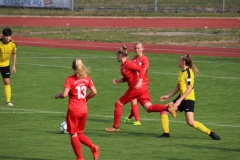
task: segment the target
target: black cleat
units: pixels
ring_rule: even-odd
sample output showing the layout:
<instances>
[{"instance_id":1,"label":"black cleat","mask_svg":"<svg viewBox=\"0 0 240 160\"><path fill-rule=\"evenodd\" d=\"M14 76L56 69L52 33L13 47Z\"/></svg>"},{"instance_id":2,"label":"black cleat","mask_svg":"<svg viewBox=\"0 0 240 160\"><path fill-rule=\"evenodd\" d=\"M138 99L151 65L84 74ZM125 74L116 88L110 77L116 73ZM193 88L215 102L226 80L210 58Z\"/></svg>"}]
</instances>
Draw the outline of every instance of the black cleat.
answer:
<instances>
[{"instance_id":1,"label":"black cleat","mask_svg":"<svg viewBox=\"0 0 240 160\"><path fill-rule=\"evenodd\" d=\"M214 140L220 140L220 137L214 132L212 132L208 135Z\"/></svg>"},{"instance_id":2,"label":"black cleat","mask_svg":"<svg viewBox=\"0 0 240 160\"><path fill-rule=\"evenodd\" d=\"M157 137L158 138L170 138L170 137L169 133L163 133L163 134Z\"/></svg>"}]
</instances>

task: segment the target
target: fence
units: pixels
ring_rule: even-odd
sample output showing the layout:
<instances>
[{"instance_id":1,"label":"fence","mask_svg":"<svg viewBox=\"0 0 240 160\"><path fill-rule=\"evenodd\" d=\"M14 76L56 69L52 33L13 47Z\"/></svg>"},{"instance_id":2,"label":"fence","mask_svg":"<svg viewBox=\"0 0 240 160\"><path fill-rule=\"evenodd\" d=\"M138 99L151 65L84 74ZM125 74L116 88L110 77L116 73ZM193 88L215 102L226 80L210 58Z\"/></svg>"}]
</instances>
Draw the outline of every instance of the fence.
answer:
<instances>
[{"instance_id":1,"label":"fence","mask_svg":"<svg viewBox=\"0 0 240 160\"><path fill-rule=\"evenodd\" d=\"M13 7L44 8L57 8L68 9L71 11L89 11L93 12L104 11L112 11L119 12L123 11L130 12L185 12L236 12L240 13L240 0L116 0L58 0L0 0L0 6L8 7L9 6Z\"/></svg>"},{"instance_id":2,"label":"fence","mask_svg":"<svg viewBox=\"0 0 240 160\"><path fill-rule=\"evenodd\" d=\"M119 1L113 0L75 0L73 5L72 10L79 11L127 11L132 12L136 11L149 12L240 12L240 0L117 0Z\"/></svg>"}]
</instances>

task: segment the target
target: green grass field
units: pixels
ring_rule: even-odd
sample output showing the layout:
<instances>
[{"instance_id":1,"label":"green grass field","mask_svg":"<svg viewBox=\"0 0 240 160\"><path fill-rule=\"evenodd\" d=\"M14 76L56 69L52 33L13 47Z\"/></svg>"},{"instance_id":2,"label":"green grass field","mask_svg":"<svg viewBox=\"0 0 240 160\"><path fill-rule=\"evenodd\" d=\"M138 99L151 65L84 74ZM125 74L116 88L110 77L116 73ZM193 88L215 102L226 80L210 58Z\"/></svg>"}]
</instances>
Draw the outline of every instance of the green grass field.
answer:
<instances>
[{"instance_id":1,"label":"green grass field","mask_svg":"<svg viewBox=\"0 0 240 160\"><path fill-rule=\"evenodd\" d=\"M235 58L207 57L193 56L193 60L200 71L202 75L196 76L195 83L196 98L195 119L201 122L211 129L219 134L221 141L214 141L206 135L188 126L185 122L184 113L178 113L178 117L174 120L170 115L170 139L156 139L162 132L158 113L148 113L140 106L140 114L142 122L142 126L134 126L130 123L120 125L121 133L105 133L104 128L112 126L113 118L114 102L123 94L127 87L127 84L112 85L112 79L121 77L119 70L119 64L116 59L115 53L110 52L106 52L54 49L33 47L28 47L18 46L17 74L11 75L12 101L15 106L11 107L5 105L5 99L2 86L0 101L0 160L66 160L75 159L70 143L68 134L60 134L59 126L65 119L68 99L56 100L54 98L55 93L62 91L65 78L73 73L71 66L72 60L77 57L81 57L85 65L90 67L92 71L90 75L98 91L98 95L88 102L89 110L89 114L85 130L85 132L93 142L100 146L100 160L202 160L217 160L215 159L234 160L239 159L240 155L240 110L239 106L240 102L239 96L240 78L240 58ZM149 89L153 103L159 103L159 97L170 92L175 87L177 80L177 73L179 69L177 63L179 55L151 54L145 54L148 56L150 63L149 75L150 81ZM91 151L87 147L82 146L85 160L92 159ZM125 105L123 111L123 116L126 116L130 110L130 105ZM135 54L129 54L131 58Z\"/></svg>"}]
</instances>

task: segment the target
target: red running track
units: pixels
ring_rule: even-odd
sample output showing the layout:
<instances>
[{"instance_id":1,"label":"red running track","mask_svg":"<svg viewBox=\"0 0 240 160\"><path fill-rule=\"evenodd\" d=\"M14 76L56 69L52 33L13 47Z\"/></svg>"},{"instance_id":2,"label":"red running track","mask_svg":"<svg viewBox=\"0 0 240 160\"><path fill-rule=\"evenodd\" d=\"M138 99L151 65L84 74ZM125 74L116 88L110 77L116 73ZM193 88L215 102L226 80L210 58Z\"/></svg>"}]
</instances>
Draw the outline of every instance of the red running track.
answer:
<instances>
[{"instance_id":1,"label":"red running track","mask_svg":"<svg viewBox=\"0 0 240 160\"><path fill-rule=\"evenodd\" d=\"M109 51L116 52L122 45L122 43L99 42L87 42L85 41L67 40L48 39L36 38L14 37L15 42L19 45L22 46L39 46L53 48L75 49L78 50L96 50ZM174 54L188 54L192 55L211 56L233 57L240 57L240 48L219 48L203 47L181 46L160 45L144 44L144 48L145 48L144 52L147 53L154 53L161 54L159 53ZM133 52L133 43L129 44L125 44L129 47L129 52Z\"/></svg>"},{"instance_id":2,"label":"red running track","mask_svg":"<svg viewBox=\"0 0 240 160\"><path fill-rule=\"evenodd\" d=\"M93 18L89 17L81 18L83 17L76 18L70 17L66 18L40 17L6 17L0 16L0 26L57 26L66 27L70 26L79 27L100 27L135 28L207 28L240 28L240 22L238 18Z\"/></svg>"},{"instance_id":3,"label":"red running track","mask_svg":"<svg viewBox=\"0 0 240 160\"><path fill-rule=\"evenodd\" d=\"M240 28L240 21L236 18L187 18L121 18L70 18L36 17L0 17L0 26L57 26L66 27L70 26L81 27L110 27L143 28L200 28L204 27L213 28ZM18 45L27 46L37 46L63 48L69 49L90 50L95 50L112 51L114 52L122 46L122 43L93 42L78 41L68 40L63 40L34 38L16 37L15 38L13 34L13 38L17 43ZM219 48L203 47L181 46L162 45L158 45L144 44L146 53L156 53L181 54L202 55L213 56L236 57L240 57L240 48ZM134 44L126 44L130 46Z\"/></svg>"}]
</instances>

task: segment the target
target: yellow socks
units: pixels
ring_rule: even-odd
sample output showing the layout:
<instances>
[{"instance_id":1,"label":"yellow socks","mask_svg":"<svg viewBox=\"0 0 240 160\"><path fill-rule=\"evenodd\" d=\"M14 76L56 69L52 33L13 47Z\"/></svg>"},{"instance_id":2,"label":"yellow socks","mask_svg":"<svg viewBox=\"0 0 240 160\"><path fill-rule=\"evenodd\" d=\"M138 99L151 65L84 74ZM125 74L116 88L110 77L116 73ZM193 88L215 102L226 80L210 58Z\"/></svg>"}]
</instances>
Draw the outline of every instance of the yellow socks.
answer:
<instances>
[{"instance_id":1,"label":"yellow socks","mask_svg":"<svg viewBox=\"0 0 240 160\"><path fill-rule=\"evenodd\" d=\"M201 132L205 133L209 135L211 131L209 131L211 130L206 127L201 123L197 121L195 121L194 124L194 126L192 126L200 131L203 131Z\"/></svg>"},{"instance_id":2,"label":"yellow socks","mask_svg":"<svg viewBox=\"0 0 240 160\"><path fill-rule=\"evenodd\" d=\"M168 114L161 114L160 116L160 120L162 124L162 128L164 133L169 133L169 121Z\"/></svg>"},{"instance_id":3,"label":"yellow socks","mask_svg":"<svg viewBox=\"0 0 240 160\"><path fill-rule=\"evenodd\" d=\"M4 85L4 90L6 98L6 102L11 102L11 89L10 85Z\"/></svg>"}]
</instances>

